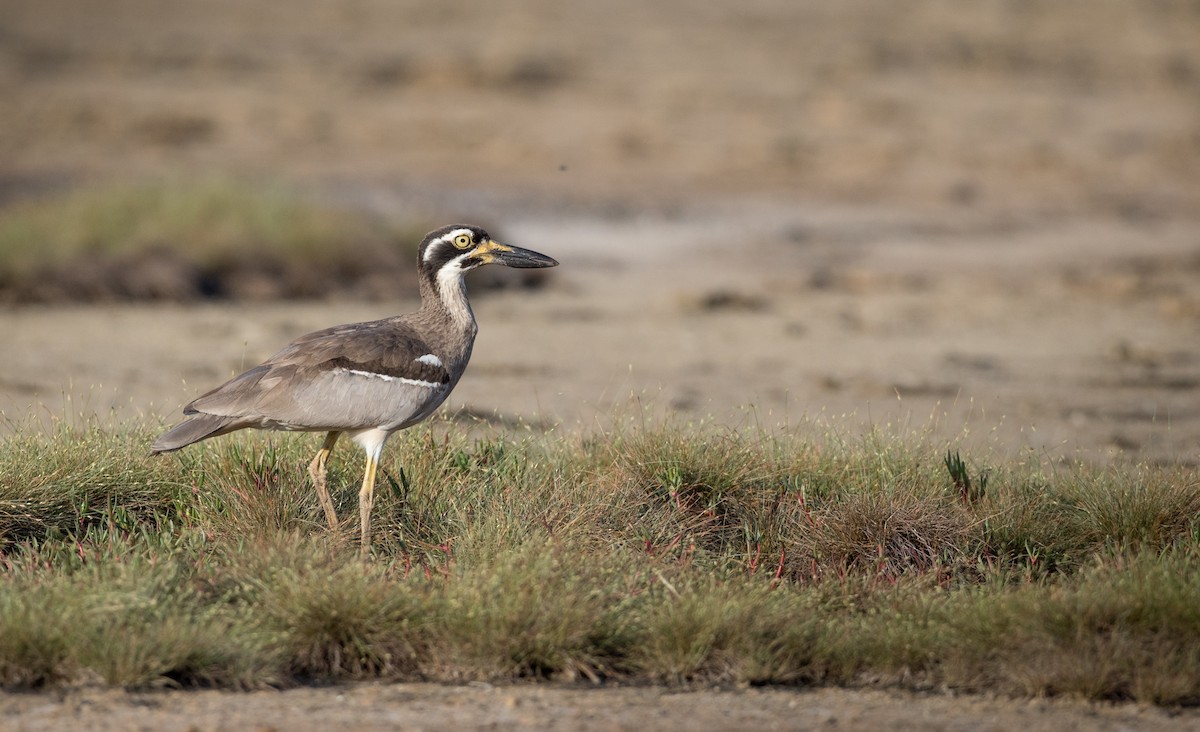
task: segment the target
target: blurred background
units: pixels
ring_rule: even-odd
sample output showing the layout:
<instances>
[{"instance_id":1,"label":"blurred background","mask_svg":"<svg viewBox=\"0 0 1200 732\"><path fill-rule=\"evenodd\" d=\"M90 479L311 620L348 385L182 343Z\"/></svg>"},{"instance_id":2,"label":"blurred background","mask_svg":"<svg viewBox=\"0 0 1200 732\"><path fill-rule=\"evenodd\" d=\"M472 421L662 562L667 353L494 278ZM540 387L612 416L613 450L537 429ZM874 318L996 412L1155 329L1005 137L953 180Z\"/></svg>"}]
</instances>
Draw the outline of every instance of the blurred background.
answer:
<instances>
[{"instance_id":1,"label":"blurred background","mask_svg":"<svg viewBox=\"0 0 1200 732\"><path fill-rule=\"evenodd\" d=\"M849 432L888 424L1048 456L1195 463L1200 456L1200 7L1196 0L785 1L525 2L62 0L0 0L0 401L7 428L82 412L163 421L187 400L308 329L408 309L413 303L412 252L424 230L463 219L563 261L546 279L509 279L486 270L472 286L482 331L471 370L451 401L450 413L504 425L588 425L632 398L690 419L775 425L815 420Z\"/></svg>"}]
</instances>

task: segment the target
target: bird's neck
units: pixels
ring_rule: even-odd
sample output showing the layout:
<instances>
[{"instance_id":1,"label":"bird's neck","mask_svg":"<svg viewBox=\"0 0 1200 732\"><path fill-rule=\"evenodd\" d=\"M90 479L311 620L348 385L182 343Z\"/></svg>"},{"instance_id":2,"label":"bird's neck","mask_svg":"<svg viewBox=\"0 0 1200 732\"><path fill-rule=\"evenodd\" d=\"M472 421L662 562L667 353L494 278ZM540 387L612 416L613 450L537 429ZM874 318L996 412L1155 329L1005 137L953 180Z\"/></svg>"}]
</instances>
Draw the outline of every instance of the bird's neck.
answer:
<instances>
[{"instance_id":1,"label":"bird's neck","mask_svg":"<svg viewBox=\"0 0 1200 732\"><path fill-rule=\"evenodd\" d=\"M452 323L452 331L472 341L477 331L477 324L467 297L466 285L462 272L455 267L443 267L436 272L426 274L420 279L421 285L422 311L435 318Z\"/></svg>"}]
</instances>

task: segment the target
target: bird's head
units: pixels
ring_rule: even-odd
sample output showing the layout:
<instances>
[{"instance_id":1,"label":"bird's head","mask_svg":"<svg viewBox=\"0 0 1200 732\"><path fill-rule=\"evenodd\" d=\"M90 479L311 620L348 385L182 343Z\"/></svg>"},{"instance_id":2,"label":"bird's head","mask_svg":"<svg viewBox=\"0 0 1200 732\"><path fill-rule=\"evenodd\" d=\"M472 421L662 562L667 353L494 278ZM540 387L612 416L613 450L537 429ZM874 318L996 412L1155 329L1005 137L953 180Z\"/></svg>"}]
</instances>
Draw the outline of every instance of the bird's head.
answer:
<instances>
[{"instance_id":1,"label":"bird's head","mask_svg":"<svg viewBox=\"0 0 1200 732\"><path fill-rule=\"evenodd\" d=\"M482 228L470 225L455 224L437 229L427 234L420 246L419 260L425 271L443 273L449 268L463 273L480 266L493 263L515 268L540 268L557 266L558 262L552 258L530 250L497 242Z\"/></svg>"}]
</instances>

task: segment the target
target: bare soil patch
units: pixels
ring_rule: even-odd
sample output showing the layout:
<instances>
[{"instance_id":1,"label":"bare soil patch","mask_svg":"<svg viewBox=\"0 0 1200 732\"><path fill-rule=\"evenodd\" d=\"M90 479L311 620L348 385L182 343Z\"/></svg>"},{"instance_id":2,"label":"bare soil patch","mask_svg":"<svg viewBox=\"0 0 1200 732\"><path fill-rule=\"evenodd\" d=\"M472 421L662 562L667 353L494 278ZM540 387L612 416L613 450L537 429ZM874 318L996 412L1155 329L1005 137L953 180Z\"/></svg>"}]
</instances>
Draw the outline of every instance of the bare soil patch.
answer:
<instances>
[{"instance_id":1,"label":"bare soil patch","mask_svg":"<svg viewBox=\"0 0 1200 732\"><path fill-rule=\"evenodd\" d=\"M818 728L832 730L1026 730L1036 732L1141 730L1147 732L1192 729L1200 720L1195 711L1175 712L1152 708L1039 699L1026 702L980 696L918 695L880 690L810 689L739 689L585 688L552 686L448 686L425 684L368 684L333 688L241 693L207 691L132 693L102 690L79 690L56 695L0 695L0 711L23 732L39 732L83 724L93 730L210 730L233 729L280 730L468 729L631 730L773 730Z\"/></svg>"}]
</instances>

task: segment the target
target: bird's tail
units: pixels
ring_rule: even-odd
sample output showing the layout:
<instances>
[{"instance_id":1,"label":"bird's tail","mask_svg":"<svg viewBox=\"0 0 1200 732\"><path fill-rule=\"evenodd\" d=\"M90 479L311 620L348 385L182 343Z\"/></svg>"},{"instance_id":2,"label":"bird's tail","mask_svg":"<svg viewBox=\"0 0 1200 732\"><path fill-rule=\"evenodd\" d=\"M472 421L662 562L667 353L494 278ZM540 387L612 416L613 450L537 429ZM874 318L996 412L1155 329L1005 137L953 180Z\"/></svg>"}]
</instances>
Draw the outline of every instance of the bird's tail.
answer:
<instances>
[{"instance_id":1,"label":"bird's tail","mask_svg":"<svg viewBox=\"0 0 1200 732\"><path fill-rule=\"evenodd\" d=\"M152 454L174 451L196 442L238 429L236 426L231 427L237 418L222 416L210 415L201 413L191 417L163 434L152 444L151 449Z\"/></svg>"}]
</instances>

